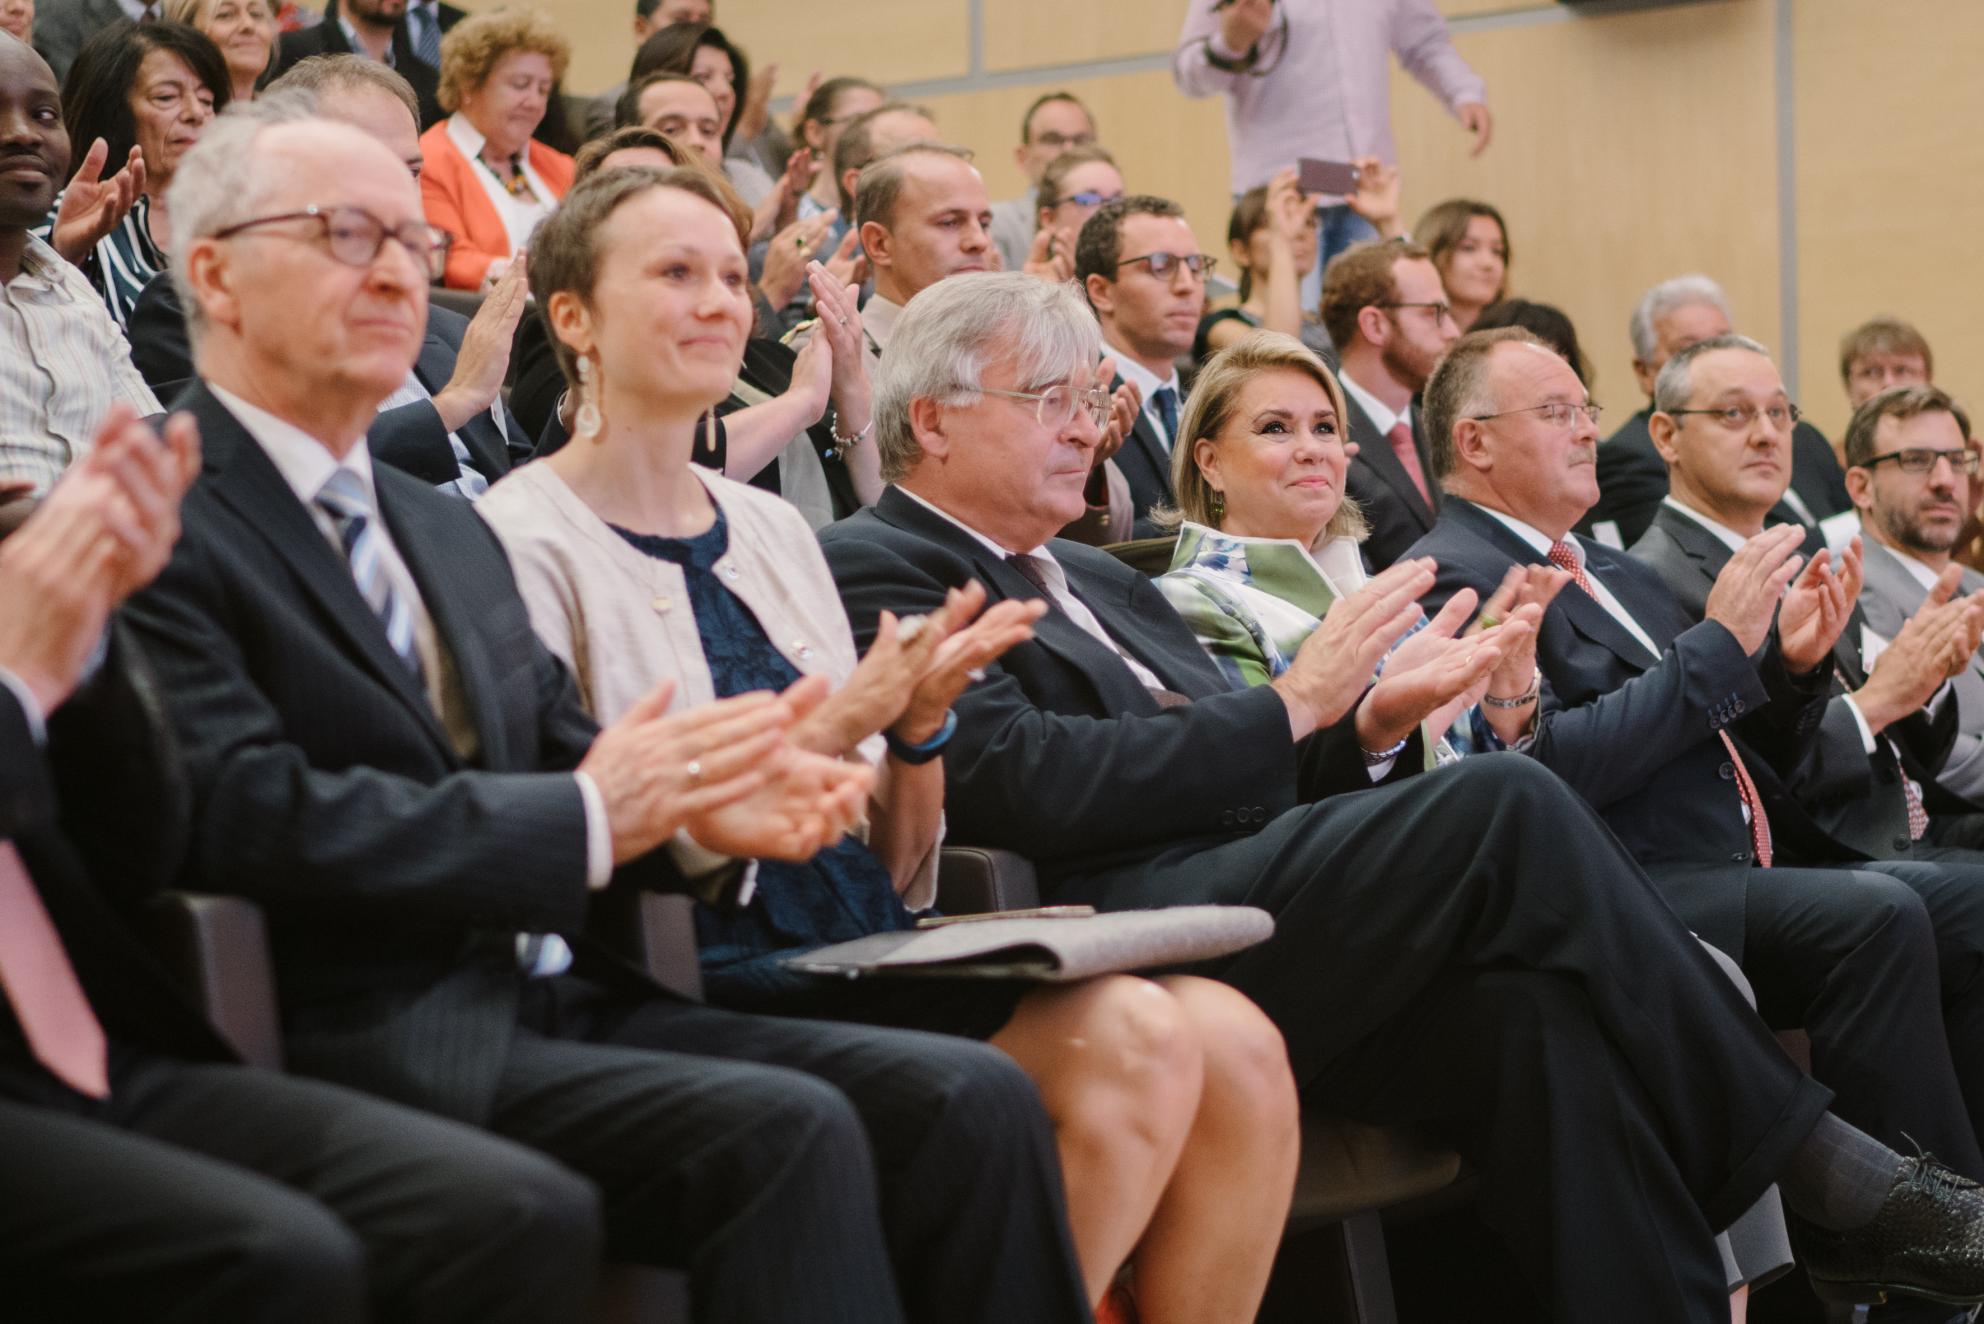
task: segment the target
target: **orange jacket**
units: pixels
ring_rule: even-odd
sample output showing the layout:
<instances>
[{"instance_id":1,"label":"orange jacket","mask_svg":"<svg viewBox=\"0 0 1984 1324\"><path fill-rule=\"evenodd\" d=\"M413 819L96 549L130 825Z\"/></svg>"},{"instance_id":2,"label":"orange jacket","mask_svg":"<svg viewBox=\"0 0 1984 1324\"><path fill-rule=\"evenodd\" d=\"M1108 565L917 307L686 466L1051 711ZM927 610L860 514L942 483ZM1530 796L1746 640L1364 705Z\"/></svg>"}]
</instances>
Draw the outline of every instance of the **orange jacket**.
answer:
<instances>
[{"instance_id":1,"label":"orange jacket","mask_svg":"<svg viewBox=\"0 0 1984 1324\"><path fill-rule=\"evenodd\" d=\"M429 128L420 138L423 161L421 188L426 222L454 236L443 283L449 288L473 291L480 287L490 263L512 255L507 231L476 173L478 168L448 136L446 119ZM559 199L569 190L574 176L574 159L532 139L526 148L529 164Z\"/></svg>"}]
</instances>

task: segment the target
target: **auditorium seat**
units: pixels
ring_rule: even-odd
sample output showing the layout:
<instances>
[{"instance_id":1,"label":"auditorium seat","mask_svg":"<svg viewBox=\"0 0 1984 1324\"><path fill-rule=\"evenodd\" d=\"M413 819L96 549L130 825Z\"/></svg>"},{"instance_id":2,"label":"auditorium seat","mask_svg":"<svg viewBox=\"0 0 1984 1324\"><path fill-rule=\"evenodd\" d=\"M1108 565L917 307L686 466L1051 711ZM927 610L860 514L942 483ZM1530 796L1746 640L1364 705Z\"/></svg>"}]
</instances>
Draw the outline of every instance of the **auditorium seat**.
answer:
<instances>
[{"instance_id":1,"label":"auditorium seat","mask_svg":"<svg viewBox=\"0 0 1984 1324\"><path fill-rule=\"evenodd\" d=\"M155 950L178 976L225 1038L248 1063L273 1070L282 1065L276 994L264 920L256 904L237 897L168 892L153 907L151 936ZM640 1265L609 1263L605 1268L585 1324L691 1324L687 1274Z\"/></svg>"}]
</instances>

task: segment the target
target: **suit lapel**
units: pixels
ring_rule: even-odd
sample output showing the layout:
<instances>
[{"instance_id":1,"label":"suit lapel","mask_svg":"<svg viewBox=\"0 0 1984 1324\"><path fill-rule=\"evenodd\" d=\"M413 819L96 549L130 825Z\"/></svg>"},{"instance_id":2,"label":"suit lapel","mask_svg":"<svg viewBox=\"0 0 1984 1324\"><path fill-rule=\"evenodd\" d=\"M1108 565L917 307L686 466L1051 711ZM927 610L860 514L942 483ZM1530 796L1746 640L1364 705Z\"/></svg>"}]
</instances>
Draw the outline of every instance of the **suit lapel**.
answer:
<instances>
[{"instance_id":1,"label":"suit lapel","mask_svg":"<svg viewBox=\"0 0 1984 1324\"><path fill-rule=\"evenodd\" d=\"M1154 475L1156 489L1162 491L1168 498L1171 493L1170 474L1170 456L1155 432L1146 413L1139 408L1131 436L1125 443L1125 448L1132 448ZM1112 385L1112 390L1121 386L1125 380L1119 374ZM1119 453L1118 462L1120 468L1123 459ZM1180 418L1184 410L1180 401Z\"/></svg>"},{"instance_id":2,"label":"suit lapel","mask_svg":"<svg viewBox=\"0 0 1984 1324\"><path fill-rule=\"evenodd\" d=\"M1566 622L1580 635L1606 649L1639 672L1645 670L1658 660L1592 596L1572 586L1559 594L1552 609L1562 608ZM1442 517L1456 517L1519 563L1548 565L1548 557L1536 550L1494 516L1464 501L1450 501ZM1601 550L1585 542L1588 575L1600 567L1615 568Z\"/></svg>"},{"instance_id":3,"label":"suit lapel","mask_svg":"<svg viewBox=\"0 0 1984 1324\"><path fill-rule=\"evenodd\" d=\"M1670 537L1695 566L1706 582L1712 585L1734 553L1712 532L1694 520L1663 504L1656 513L1654 523Z\"/></svg>"},{"instance_id":4,"label":"suit lapel","mask_svg":"<svg viewBox=\"0 0 1984 1324\"><path fill-rule=\"evenodd\" d=\"M359 592L347 562L331 544L267 455L231 412L200 383L185 402L198 421L215 498L234 512L254 537L259 538L287 568L353 656L401 700L452 758L451 746L415 676L393 650L380 623Z\"/></svg>"},{"instance_id":5,"label":"suit lapel","mask_svg":"<svg viewBox=\"0 0 1984 1324\"><path fill-rule=\"evenodd\" d=\"M1431 510L1392 449L1389 438L1378 431L1375 423L1356 401L1346 394L1345 400L1350 416L1350 436L1359 446L1359 452L1352 463L1364 465L1387 486L1425 528L1431 529L1434 517Z\"/></svg>"}]
</instances>

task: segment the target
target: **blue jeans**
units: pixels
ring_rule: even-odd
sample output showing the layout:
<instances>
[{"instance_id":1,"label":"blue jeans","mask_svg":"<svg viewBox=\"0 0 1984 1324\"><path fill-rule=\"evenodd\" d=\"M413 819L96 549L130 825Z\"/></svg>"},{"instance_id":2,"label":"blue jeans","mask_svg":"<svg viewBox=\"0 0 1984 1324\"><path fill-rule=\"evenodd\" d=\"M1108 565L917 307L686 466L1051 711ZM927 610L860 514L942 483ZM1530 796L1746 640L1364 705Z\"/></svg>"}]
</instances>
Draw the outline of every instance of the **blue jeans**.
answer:
<instances>
[{"instance_id":1,"label":"blue jeans","mask_svg":"<svg viewBox=\"0 0 1984 1324\"><path fill-rule=\"evenodd\" d=\"M1319 305L1323 271L1334 256L1356 244L1379 238L1377 230L1347 205L1340 204L1319 206L1317 213L1319 222L1318 259L1313 269L1303 280L1300 293L1301 307L1312 312Z\"/></svg>"}]
</instances>

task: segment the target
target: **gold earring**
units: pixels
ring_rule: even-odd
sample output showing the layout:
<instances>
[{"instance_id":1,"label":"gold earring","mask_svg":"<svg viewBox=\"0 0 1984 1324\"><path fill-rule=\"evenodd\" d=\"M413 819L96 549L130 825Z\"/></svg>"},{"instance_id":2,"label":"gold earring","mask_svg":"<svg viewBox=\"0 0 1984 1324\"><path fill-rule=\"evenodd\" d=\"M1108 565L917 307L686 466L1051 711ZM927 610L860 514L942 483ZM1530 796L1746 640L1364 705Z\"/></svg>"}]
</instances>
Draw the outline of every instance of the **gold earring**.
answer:
<instances>
[{"instance_id":1,"label":"gold earring","mask_svg":"<svg viewBox=\"0 0 1984 1324\"><path fill-rule=\"evenodd\" d=\"M1222 523L1225 512L1225 504L1222 490L1214 489L1211 494L1210 501L1210 515L1214 524Z\"/></svg>"}]
</instances>

